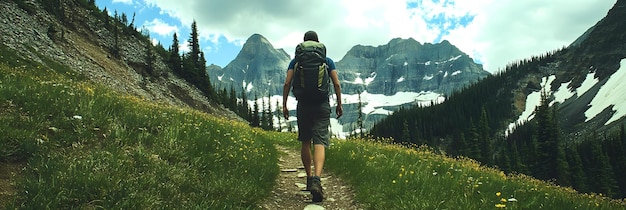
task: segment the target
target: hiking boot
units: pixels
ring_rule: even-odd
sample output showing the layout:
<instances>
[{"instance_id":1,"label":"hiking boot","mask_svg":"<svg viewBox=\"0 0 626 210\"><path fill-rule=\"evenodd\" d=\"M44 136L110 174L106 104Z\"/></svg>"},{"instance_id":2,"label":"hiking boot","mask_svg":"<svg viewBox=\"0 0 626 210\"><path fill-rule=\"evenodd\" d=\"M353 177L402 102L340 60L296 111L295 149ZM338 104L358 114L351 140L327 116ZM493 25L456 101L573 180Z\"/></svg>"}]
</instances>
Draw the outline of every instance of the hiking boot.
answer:
<instances>
[{"instance_id":1,"label":"hiking boot","mask_svg":"<svg viewBox=\"0 0 626 210\"><path fill-rule=\"evenodd\" d=\"M312 199L313 202L321 202L323 199L323 190L321 185L321 181L319 176L314 176L310 178L312 182L311 184L310 191L313 198Z\"/></svg>"}]
</instances>

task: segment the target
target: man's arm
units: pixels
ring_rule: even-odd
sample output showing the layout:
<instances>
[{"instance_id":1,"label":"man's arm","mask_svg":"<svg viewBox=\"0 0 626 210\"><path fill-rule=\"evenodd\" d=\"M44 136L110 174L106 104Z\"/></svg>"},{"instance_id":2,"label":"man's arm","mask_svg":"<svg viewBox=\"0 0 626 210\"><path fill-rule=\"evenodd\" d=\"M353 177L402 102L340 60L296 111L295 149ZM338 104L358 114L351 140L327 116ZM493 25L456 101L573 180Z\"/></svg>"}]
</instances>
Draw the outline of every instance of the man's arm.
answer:
<instances>
[{"instance_id":1,"label":"man's arm","mask_svg":"<svg viewBox=\"0 0 626 210\"><path fill-rule=\"evenodd\" d=\"M283 108L282 106L283 112L283 117L286 119L290 118L289 117L289 111L287 107L287 102L289 94L290 89L291 87L291 83L293 75L294 70L293 69L289 69L287 72L287 74L283 89Z\"/></svg>"},{"instance_id":2,"label":"man's arm","mask_svg":"<svg viewBox=\"0 0 626 210\"><path fill-rule=\"evenodd\" d=\"M332 70L330 74L330 76L333 82L334 87L334 91L336 95L337 100L337 104L336 109L337 118L340 118L343 114L342 102L341 95L341 88L340 83L338 77L337 71L336 70Z\"/></svg>"}]
</instances>

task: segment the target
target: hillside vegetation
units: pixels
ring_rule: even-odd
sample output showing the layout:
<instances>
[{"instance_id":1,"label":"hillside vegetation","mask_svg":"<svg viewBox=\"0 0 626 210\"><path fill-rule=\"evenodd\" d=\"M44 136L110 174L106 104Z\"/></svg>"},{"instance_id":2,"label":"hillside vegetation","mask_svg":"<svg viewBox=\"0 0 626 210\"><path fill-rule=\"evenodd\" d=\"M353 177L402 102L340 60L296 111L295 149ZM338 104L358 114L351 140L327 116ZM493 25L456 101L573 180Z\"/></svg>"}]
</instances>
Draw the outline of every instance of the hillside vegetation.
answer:
<instances>
[{"instance_id":1,"label":"hillside vegetation","mask_svg":"<svg viewBox=\"0 0 626 210\"><path fill-rule=\"evenodd\" d=\"M0 204L9 209L66 209L70 208L91 209L95 208L146 209L255 209L260 201L268 195L279 172L277 151L272 144L295 145L294 134L256 130L244 123L218 118L196 110L151 102L92 83L66 66L47 60L46 68L35 62L12 57L16 53L3 46L0 59L0 119L4 122L0 127L3 133L0 137L0 161L9 163L26 162L25 168L15 180L13 192L2 192L12 196ZM344 141L335 140L327 155L327 169L339 174L351 183L357 191L357 200L372 209L483 209L498 208L519 209L622 209L626 207L623 201L607 199L601 195L583 194L521 175L508 176L498 170L482 167L477 162L467 159L453 159L437 154L426 148L409 148L378 141L361 139Z\"/></svg>"}]
</instances>

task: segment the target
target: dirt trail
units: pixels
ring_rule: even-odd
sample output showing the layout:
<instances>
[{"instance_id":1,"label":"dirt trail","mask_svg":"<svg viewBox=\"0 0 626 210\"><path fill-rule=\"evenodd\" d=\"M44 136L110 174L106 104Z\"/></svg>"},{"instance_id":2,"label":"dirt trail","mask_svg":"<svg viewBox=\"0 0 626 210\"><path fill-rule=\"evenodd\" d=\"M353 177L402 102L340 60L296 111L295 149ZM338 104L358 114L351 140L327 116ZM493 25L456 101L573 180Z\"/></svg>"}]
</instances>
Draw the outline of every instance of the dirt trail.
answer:
<instances>
[{"instance_id":1,"label":"dirt trail","mask_svg":"<svg viewBox=\"0 0 626 210\"><path fill-rule=\"evenodd\" d=\"M19 175L24 167L25 167L25 163L14 163L0 162L0 209L6 206L10 202L11 202L14 197L16 193L16 189L14 185L16 179Z\"/></svg>"},{"instance_id":2,"label":"dirt trail","mask_svg":"<svg viewBox=\"0 0 626 210\"><path fill-rule=\"evenodd\" d=\"M331 210L340 209L346 210L363 209L363 206L354 201L354 191L339 178L331 173L324 171L322 177L322 185L324 189L324 202L312 203L309 191L302 191L306 183L306 175L301 162L300 156L300 152L277 144L277 148L282 154L279 164L281 169L281 173L277 179L276 188L272 191L270 196L259 207L263 209L327 209Z\"/></svg>"}]
</instances>

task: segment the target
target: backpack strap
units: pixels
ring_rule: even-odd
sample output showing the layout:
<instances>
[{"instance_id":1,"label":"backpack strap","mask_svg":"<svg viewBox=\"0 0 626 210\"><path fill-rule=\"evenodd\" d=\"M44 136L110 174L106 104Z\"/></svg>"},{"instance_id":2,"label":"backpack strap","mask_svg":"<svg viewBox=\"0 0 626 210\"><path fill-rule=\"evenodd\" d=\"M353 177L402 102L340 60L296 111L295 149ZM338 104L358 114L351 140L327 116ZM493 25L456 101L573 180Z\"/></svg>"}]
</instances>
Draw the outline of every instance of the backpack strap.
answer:
<instances>
[{"instance_id":1,"label":"backpack strap","mask_svg":"<svg viewBox=\"0 0 626 210\"><path fill-rule=\"evenodd\" d=\"M328 66L326 62L325 62L319 67L318 74L318 79L317 86L318 88L322 87L323 79L324 78L324 74L327 74L328 79L330 80L330 75L328 71Z\"/></svg>"}]
</instances>

